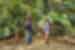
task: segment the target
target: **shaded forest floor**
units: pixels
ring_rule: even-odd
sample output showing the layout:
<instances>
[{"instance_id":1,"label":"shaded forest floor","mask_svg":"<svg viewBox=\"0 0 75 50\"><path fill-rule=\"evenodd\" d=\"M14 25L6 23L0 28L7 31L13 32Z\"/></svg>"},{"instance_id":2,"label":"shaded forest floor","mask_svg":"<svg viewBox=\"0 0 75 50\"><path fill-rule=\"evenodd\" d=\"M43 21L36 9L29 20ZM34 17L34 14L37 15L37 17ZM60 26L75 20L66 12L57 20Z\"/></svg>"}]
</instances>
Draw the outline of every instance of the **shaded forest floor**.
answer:
<instances>
[{"instance_id":1,"label":"shaded forest floor","mask_svg":"<svg viewBox=\"0 0 75 50\"><path fill-rule=\"evenodd\" d=\"M50 37L50 39L49 43L50 41L49 46L45 45L43 40L41 38L37 38L33 40L32 48L33 47L32 49L27 48L27 45L25 45L23 40L22 39L19 45L15 45L15 43L14 39L10 40L6 40L0 41L0 50L75 50L75 39L66 37L62 38L64 37L56 37L58 38L54 37Z\"/></svg>"}]
</instances>

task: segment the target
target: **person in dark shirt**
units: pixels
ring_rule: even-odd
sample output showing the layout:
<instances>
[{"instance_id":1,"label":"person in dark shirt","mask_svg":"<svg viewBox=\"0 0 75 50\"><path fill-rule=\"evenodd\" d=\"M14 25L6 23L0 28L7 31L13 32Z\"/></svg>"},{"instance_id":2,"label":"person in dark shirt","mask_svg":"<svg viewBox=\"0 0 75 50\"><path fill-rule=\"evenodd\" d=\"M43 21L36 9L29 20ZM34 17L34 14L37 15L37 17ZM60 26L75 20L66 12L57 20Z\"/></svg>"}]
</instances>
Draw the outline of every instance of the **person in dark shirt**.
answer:
<instances>
[{"instance_id":1,"label":"person in dark shirt","mask_svg":"<svg viewBox=\"0 0 75 50\"><path fill-rule=\"evenodd\" d=\"M25 22L25 29L27 33L26 34L26 41L28 45L31 45L32 43L32 18L30 17L28 17Z\"/></svg>"}]
</instances>

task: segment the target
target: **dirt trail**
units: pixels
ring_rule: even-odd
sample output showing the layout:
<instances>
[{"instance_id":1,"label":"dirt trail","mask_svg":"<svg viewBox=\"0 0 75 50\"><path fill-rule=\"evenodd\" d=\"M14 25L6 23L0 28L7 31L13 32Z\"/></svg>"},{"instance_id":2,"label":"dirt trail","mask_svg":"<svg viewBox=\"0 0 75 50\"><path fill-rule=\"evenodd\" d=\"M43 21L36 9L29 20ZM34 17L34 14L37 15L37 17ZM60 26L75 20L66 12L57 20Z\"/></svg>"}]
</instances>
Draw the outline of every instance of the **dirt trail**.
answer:
<instances>
[{"instance_id":1,"label":"dirt trail","mask_svg":"<svg viewBox=\"0 0 75 50\"><path fill-rule=\"evenodd\" d=\"M43 40L36 40L34 41L32 46L34 47L32 49L29 49L29 48L28 49L26 45L24 45L24 42L23 42L17 46L13 43L13 45L11 44L11 45L7 45L9 42L7 43L7 41L4 41L0 43L0 50L75 50L75 45L68 44L61 40L59 41L59 40L52 39L50 40L49 46L45 45L44 43ZM13 42L13 41L12 42ZM10 43L11 43L11 42Z\"/></svg>"}]
</instances>

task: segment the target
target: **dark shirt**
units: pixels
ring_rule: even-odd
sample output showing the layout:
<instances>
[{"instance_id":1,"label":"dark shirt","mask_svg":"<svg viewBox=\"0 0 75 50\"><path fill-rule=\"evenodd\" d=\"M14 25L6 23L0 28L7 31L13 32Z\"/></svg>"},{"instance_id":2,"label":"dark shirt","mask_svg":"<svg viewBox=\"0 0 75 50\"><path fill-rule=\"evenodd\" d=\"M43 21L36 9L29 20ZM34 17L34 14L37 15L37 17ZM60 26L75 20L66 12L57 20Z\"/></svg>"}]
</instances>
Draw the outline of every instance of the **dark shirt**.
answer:
<instances>
[{"instance_id":1,"label":"dark shirt","mask_svg":"<svg viewBox=\"0 0 75 50\"><path fill-rule=\"evenodd\" d=\"M27 21L25 25L25 29L31 32L32 32L32 22L31 21Z\"/></svg>"}]
</instances>

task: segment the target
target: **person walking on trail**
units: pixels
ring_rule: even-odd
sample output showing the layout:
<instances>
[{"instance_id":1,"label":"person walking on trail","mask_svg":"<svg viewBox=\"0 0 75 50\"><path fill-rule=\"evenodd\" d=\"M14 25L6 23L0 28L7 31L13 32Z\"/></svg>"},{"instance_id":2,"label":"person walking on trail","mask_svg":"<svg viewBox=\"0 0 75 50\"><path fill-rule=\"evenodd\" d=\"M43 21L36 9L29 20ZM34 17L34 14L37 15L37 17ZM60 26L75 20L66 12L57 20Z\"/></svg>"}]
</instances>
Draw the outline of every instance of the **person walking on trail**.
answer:
<instances>
[{"instance_id":1,"label":"person walking on trail","mask_svg":"<svg viewBox=\"0 0 75 50\"><path fill-rule=\"evenodd\" d=\"M26 38L25 36L26 43L30 46L28 47L31 47L32 41L32 17L27 17L25 24L25 29L26 33L25 31Z\"/></svg>"},{"instance_id":2,"label":"person walking on trail","mask_svg":"<svg viewBox=\"0 0 75 50\"><path fill-rule=\"evenodd\" d=\"M48 42L49 38L50 28L50 22L48 18L46 17L43 29L44 35L44 40L47 45L49 41Z\"/></svg>"}]
</instances>

